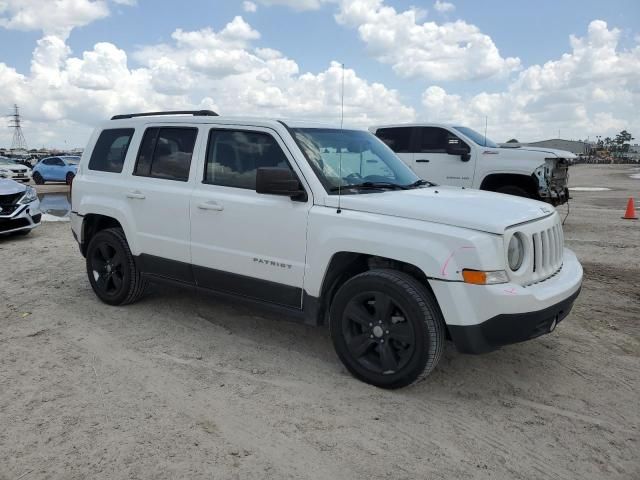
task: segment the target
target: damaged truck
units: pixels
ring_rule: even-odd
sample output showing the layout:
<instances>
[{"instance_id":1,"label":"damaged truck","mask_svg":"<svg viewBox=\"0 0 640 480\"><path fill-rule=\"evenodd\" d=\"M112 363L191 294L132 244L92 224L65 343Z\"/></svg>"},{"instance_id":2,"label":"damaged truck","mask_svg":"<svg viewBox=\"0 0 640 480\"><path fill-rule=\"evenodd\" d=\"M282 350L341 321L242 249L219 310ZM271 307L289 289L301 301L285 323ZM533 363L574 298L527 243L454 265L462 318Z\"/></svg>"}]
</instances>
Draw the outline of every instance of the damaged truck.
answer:
<instances>
[{"instance_id":1,"label":"damaged truck","mask_svg":"<svg viewBox=\"0 0 640 480\"><path fill-rule=\"evenodd\" d=\"M368 129L384 142L420 177L433 183L479 189L530 198L547 202L555 206L566 203L569 197L568 182L568 168L575 156L572 152L545 148L523 147L507 148L499 146L484 135L467 127L439 124L404 124L373 127Z\"/></svg>"}]
</instances>

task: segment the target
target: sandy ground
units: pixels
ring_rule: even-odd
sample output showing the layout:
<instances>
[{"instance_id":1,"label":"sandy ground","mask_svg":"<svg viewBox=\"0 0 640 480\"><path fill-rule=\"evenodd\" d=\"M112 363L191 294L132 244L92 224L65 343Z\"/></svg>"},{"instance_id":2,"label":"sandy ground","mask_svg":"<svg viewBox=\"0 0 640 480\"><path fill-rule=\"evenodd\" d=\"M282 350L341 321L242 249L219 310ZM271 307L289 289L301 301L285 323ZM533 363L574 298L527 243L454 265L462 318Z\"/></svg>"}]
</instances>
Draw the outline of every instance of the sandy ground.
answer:
<instances>
[{"instance_id":1,"label":"sandy ground","mask_svg":"<svg viewBox=\"0 0 640 480\"><path fill-rule=\"evenodd\" d=\"M423 384L390 393L351 379L334 354L327 331L265 317L262 313L186 290L155 286L141 302L123 309L102 305L90 290L81 256L65 223L47 223L27 237L0 239L0 479L143 479L187 478L196 479L445 479L640 479L640 222L620 220L628 195L639 197L640 180L629 179L630 166L578 166L572 169L572 185L610 187L610 192L575 192L565 229L567 241L583 262L586 274L583 292L570 316L550 335L482 356L462 356L450 345L437 370Z\"/></svg>"}]
</instances>

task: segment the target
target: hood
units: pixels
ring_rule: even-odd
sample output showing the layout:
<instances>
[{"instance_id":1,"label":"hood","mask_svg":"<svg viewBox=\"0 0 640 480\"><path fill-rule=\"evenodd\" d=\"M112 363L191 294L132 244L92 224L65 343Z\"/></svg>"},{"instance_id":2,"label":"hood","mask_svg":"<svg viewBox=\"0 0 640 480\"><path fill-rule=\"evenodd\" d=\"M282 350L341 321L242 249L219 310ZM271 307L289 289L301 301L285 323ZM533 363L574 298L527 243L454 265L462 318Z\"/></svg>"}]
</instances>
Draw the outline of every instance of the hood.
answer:
<instances>
[{"instance_id":1,"label":"hood","mask_svg":"<svg viewBox=\"0 0 640 480\"><path fill-rule=\"evenodd\" d=\"M22 170L27 168L29 168L25 166L20 164L0 164L0 169L11 170L11 171Z\"/></svg>"},{"instance_id":2,"label":"hood","mask_svg":"<svg viewBox=\"0 0 640 480\"><path fill-rule=\"evenodd\" d=\"M26 186L15 181L10 179L0 179L0 195L8 195L25 192L27 188Z\"/></svg>"},{"instance_id":3,"label":"hood","mask_svg":"<svg viewBox=\"0 0 640 480\"><path fill-rule=\"evenodd\" d=\"M345 209L444 224L496 234L502 234L510 226L550 216L556 209L545 203L518 197L490 192L442 186L433 187L365 194L343 195L341 199L341 208ZM337 205L337 197L332 196L331 201L335 200Z\"/></svg>"},{"instance_id":4,"label":"hood","mask_svg":"<svg viewBox=\"0 0 640 480\"><path fill-rule=\"evenodd\" d=\"M573 153L568 151L542 147L521 146L517 147L502 147L498 149L491 149L494 150L498 150L502 152L507 151L510 158L539 158L544 160L546 158L555 158L574 159L578 157Z\"/></svg>"}]
</instances>

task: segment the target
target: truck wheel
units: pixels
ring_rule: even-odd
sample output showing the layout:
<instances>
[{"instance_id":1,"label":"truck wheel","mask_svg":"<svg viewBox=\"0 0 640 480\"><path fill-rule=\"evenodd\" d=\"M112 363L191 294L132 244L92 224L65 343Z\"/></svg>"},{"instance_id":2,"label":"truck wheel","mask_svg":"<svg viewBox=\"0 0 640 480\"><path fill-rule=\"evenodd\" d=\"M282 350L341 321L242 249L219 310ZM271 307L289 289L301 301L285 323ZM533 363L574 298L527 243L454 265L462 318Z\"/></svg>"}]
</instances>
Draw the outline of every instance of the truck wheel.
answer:
<instances>
[{"instance_id":1,"label":"truck wheel","mask_svg":"<svg viewBox=\"0 0 640 480\"><path fill-rule=\"evenodd\" d=\"M428 289L411 276L395 270L380 269L367 271L348 280L336 293L330 308L331 335L337 354L349 372L362 381L383 388L391 389L400 388L425 378L435 368L443 353L445 341L445 329L444 322L435 298Z\"/></svg>"},{"instance_id":2,"label":"truck wheel","mask_svg":"<svg viewBox=\"0 0 640 480\"><path fill-rule=\"evenodd\" d=\"M104 302L111 305L123 305L135 302L143 295L147 282L141 275L137 268L123 231L119 228L110 228L98 232L89 243L86 258L86 265L89 281L96 295Z\"/></svg>"},{"instance_id":3,"label":"truck wheel","mask_svg":"<svg viewBox=\"0 0 640 480\"><path fill-rule=\"evenodd\" d=\"M520 187L512 185L509 185L498 188L495 192L505 194L529 198L532 196L524 189Z\"/></svg>"}]
</instances>

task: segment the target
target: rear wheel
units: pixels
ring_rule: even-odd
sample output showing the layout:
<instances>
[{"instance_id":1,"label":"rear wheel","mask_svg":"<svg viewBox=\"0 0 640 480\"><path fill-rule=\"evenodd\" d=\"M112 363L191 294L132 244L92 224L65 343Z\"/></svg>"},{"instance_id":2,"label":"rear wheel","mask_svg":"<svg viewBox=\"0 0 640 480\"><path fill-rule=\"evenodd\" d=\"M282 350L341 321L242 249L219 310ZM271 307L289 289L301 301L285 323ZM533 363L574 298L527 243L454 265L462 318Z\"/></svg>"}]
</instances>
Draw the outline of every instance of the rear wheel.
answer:
<instances>
[{"instance_id":1,"label":"rear wheel","mask_svg":"<svg viewBox=\"0 0 640 480\"><path fill-rule=\"evenodd\" d=\"M65 180L67 185L71 185L73 181L75 176L76 175L71 172L67 172Z\"/></svg>"},{"instance_id":2,"label":"rear wheel","mask_svg":"<svg viewBox=\"0 0 640 480\"><path fill-rule=\"evenodd\" d=\"M32 177L34 182L38 185L42 185L45 183L44 179L39 172L35 172Z\"/></svg>"},{"instance_id":3,"label":"rear wheel","mask_svg":"<svg viewBox=\"0 0 640 480\"><path fill-rule=\"evenodd\" d=\"M444 322L434 297L427 289L414 278L402 272L382 269L368 271L350 279L336 293L330 309L331 335L337 353L347 369L360 380L379 387L392 389L406 386L424 378L434 369L442 355L445 341Z\"/></svg>"},{"instance_id":4,"label":"rear wheel","mask_svg":"<svg viewBox=\"0 0 640 480\"><path fill-rule=\"evenodd\" d=\"M132 303L139 299L143 294L147 283L138 270L122 229L118 228L110 228L98 232L90 241L87 249L86 262L87 273L92 287L97 296L104 302L111 305L122 305Z\"/></svg>"},{"instance_id":5,"label":"rear wheel","mask_svg":"<svg viewBox=\"0 0 640 480\"><path fill-rule=\"evenodd\" d=\"M496 192L506 194L523 197L527 198L531 198L531 194L524 189L520 187L513 185L507 185L497 189Z\"/></svg>"}]
</instances>

